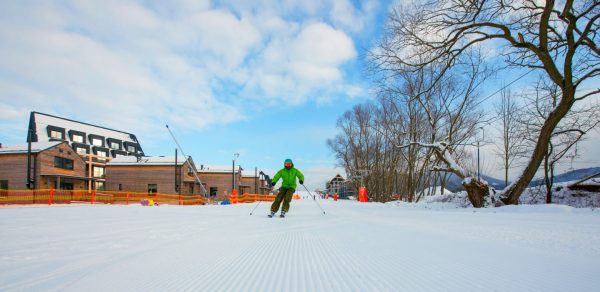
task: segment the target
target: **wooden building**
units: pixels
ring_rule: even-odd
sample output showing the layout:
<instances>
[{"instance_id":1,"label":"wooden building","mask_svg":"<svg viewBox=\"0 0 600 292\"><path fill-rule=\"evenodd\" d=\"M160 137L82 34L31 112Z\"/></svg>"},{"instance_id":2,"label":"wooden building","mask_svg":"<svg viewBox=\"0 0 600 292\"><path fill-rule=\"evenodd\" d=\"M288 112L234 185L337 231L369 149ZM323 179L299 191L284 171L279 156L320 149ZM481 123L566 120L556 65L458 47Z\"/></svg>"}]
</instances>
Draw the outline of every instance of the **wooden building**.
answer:
<instances>
[{"instance_id":1,"label":"wooden building","mask_svg":"<svg viewBox=\"0 0 600 292\"><path fill-rule=\"evenodd\" d=\"M210 195L212 197L224 198L231 194L235 184L238 194L243 194L239 188L241 180L241 171L239 166L234 172L233 166L203 165L198 168L198 175L203 184L206 186L207 191Z\"/></svg>"},{"instance_id":2,"label":"wooden building","mask_svg":"<svg viewBox=\"0 0 600 292\"><path fill-rule=\"evenodd\" d=\"M271 188L266 179L262 174L256 175L242 175L241 183L240 188L241 194L247 193L258 194L268 194Z\"/></svg>"},{"instance_id":3,"label":"wooden building","mask_svg":"<svg viewBox=\"0 0 600 292\"><path fill-rule=\"evenodd\" d=\"M178 156L176 160L174 156L150 156L144 157L122 156L114 159L106 164L106 190L111 191L119 191L140 192L170 194L195 195L205 195L201 187L196 181L194 173L195 169L195 165L191 157L186 159L182 156Z\"/></svg>"},{"instance_id":4,"label":"wooden building","mask_svg":"<svg viewBox=\"0 0 600 292\"><path fill-rule=\"evenodd\" d=\"M53 141L55 142L32 142L30 152L28 143L4 145L0 144L0 189L11 189L21 190L29 188L44 189L52 188L57 189L74 190L85 189L86 182L93 179L86 176L86 162L65 142ZM30 166L28 174L28 160Z\"/></svg>"},{"instance_id":5,"label":"wooden building","mask_svg":"<svg viewBox=\"0 0 600 292\"><path fill-rule=\"evenodd\" d=\"M30 115L28 134L26 141L39 142L49 142L54 141L65 142L79 155L83 157L87 164L86 173L83 175L87 177L88 184L87 188L103 190L106 183L105 178L105 164L113 158L120 156L145 156L142 148L135 135L133 134L100 126L55 116L33 111Z\"/></svg>"},{"instance_id":6,"label":"wooden building","mask_svg":"<svg viewBox=\"0 0 600 292\"><path fill-rule=\"evenodd\" d=\"M357 191L356 188L351 180L346 180L338 173L336 176L326 183L326 193L330 195L337 193L343 199L347 198L351 196L356 196Z\"/></svg>"}]
</instances>

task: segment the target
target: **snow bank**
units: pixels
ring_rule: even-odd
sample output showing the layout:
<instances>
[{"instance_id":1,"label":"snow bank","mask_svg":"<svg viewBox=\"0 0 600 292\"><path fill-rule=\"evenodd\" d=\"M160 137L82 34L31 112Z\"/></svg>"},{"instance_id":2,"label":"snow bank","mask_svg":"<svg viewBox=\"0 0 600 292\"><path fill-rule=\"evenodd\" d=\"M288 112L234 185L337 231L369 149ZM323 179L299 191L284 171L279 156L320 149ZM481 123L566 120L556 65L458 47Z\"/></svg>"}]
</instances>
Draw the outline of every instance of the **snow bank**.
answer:
<instances>
[{"instance_id":1,"label":"snow bank","mask_svg":"<svg viewBox=\"0 0 600 292\"><path fill-rule=\"evenodd\" d=\"M552 199L553 204L564 205L576 208L600 208L600 193L591 192L576 190L578 191L572 191L566 187L572 182L554 184ZM457 208L467 208L472 207L468 199L466 191L451 193L444 195L426 196L422 198L418 204L446 203ZM528 188L524 191L519 200L519 204L530 205L546 204L546 195L545 187L541 186Z\"/></svg>"}]
</instances>

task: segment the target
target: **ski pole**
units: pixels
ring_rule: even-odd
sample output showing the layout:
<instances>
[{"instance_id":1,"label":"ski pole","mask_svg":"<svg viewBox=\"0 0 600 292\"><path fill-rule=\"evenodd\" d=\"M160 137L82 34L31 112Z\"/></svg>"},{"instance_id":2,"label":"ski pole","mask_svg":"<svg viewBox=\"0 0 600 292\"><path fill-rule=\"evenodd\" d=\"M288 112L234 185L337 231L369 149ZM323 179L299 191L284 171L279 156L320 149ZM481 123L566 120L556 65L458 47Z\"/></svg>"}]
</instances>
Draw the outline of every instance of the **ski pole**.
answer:
<instances>
[{"instance_id":1,"label":"ski pole","mask_svg":"<svg viewBox=\"0 0 600 292\"><path fill-rule=\"evenodd\" d=\"M325 215L326 213L325 212L320 205L316 200L316 197L308 190L304 184L301 185L306 189L309 194L309 195L313 197L313 201L316 203L319 208L323 213Z\"/></svg>"},{"instance_id":2,"label":"ski pole","mask_svg":"<svg viewBox=\"0 0 600 292\"><path fill-rule=\"evenodd\" d=\"M254 207L250 213L250 215L253 215L253 213L260 204L262 201L259 201L257 205Z\"/></svg>"}]
</instances>

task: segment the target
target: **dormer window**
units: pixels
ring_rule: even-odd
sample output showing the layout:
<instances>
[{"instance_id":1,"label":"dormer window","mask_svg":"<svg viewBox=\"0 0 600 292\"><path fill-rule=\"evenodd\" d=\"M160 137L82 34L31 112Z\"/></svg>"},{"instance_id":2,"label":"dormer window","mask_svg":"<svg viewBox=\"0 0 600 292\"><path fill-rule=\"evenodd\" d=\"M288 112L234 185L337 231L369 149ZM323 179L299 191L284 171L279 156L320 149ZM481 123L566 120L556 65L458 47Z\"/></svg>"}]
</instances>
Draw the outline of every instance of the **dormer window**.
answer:
<instances>
[{"instance_id":1,"label":"dormer window","mask_svg":"<svg viewBox=\"0 0 600 292\"><path fill-rule=\"evenodd\" d=\"M87 135L83 132L78 131L74 130L69 130L68 133L69 136L71 141L75 143L85 144L85 135Z\"/></svg>"},{"instance_id":2,"label":"dormer window","mask_svg":"<svg viewBox=\"0 0 600 292\"><path fill-rule=\"evenodd\" d=\"M97 138L92 138L91 141L92 145L100 147L104 146L102 144L102 140Z\"/></svg>"},{"instance_id":3,"label":"dormer window","mask_svg":"<svg viewBox=\"0 0 600 292\"><path fill-rule=\"evenodd\" d=\"M121 140L116 139L112 138L107 138L107 144L110 149L117 150L121 150Z\"/></svg>"},{"instance_id":4,"label":"dormer window","mask_svg":"<svg viewBox=\"0 0 600 292\"><path fill-rule=\"evenodd\" d=\"M63 140L63 136L62 132L51 130L50 132L50 136L52 139Z\"/></svg>"},{"instance_id":5,"label":"dormer window","mask_svg":"<svg viewBox=\"0 0 600 292\"><path fill-rule=\"evenodd\" d=\"M50 125L48 125L47 128L47 133L50 140L65 140L65 129L63 128Z\"/></svg>"},{"instance_id":6,"label":"dormer window","mask_svg":"<svg viewBox=\"0 0 600 292\"><path fill-rule=\"evenodd\" d=\"M88 134L89 143L97 147L105 147L105 144L104 137L102 136L91 134L89 136Z\"/></svg>"}]
</instances>

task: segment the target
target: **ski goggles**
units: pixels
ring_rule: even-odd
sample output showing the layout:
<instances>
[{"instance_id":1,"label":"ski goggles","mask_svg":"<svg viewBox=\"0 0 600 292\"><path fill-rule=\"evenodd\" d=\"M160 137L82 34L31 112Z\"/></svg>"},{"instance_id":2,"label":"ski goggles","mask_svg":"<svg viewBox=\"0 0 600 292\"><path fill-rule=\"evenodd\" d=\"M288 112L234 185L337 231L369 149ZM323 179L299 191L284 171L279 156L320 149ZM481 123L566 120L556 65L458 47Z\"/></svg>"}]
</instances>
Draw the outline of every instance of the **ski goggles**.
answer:
<instances>
[{"instance_id":1,"label":"ski goggles","mask_svg":"<svg viewBox=\"0 0 600 292\"><path fill-rule=\"evenodd\" d=\"M292 163L285 163L284 166L287 167L292 167Z\"/></svg>"}]
</instances>

